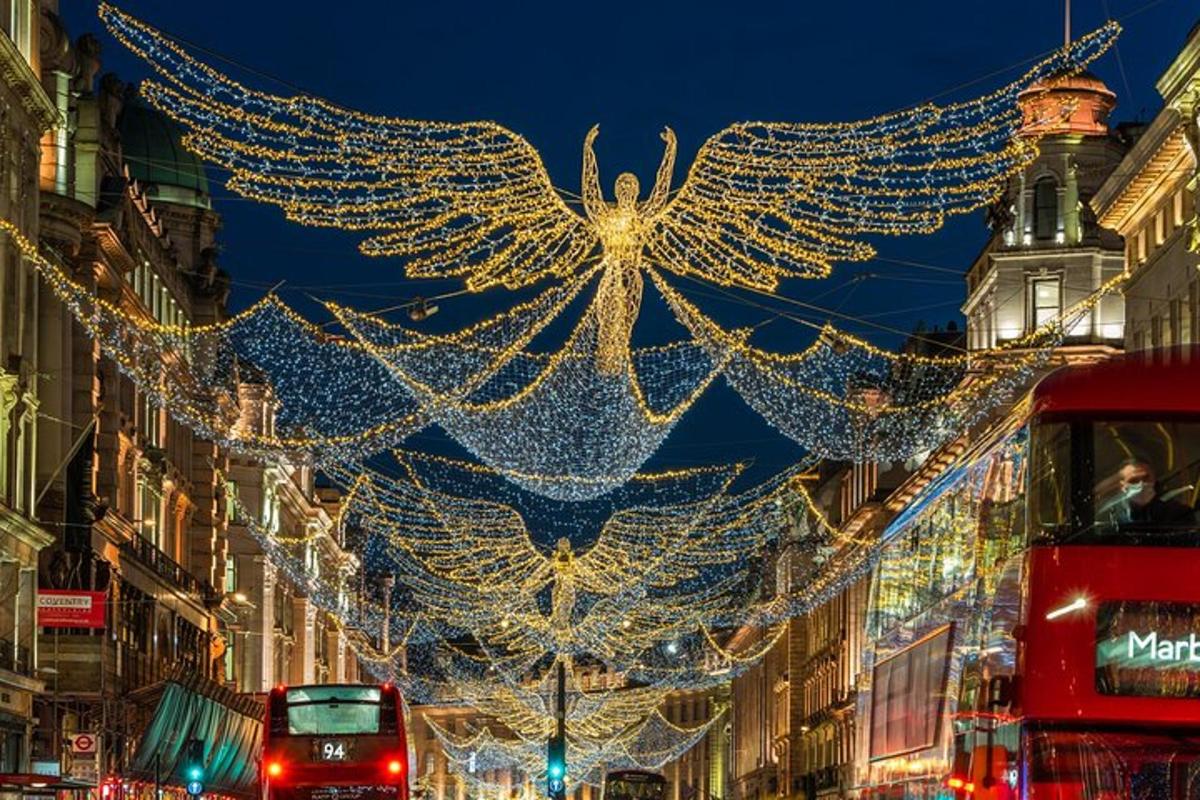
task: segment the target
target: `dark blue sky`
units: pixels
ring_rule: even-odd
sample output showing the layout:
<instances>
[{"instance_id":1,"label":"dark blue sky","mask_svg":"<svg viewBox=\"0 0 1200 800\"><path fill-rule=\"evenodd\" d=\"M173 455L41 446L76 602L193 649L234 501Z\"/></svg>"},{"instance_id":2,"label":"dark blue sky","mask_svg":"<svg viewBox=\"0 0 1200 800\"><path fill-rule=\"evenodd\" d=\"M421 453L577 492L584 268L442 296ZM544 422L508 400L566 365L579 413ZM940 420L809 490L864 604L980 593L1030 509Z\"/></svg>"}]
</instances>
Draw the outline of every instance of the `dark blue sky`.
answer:
<instances>
[{"instance_id":1,"label":"dark blue sky","mask_svg":"<svg viewBox=\"0 0 1200 800\"><path fill-rule=\"evenodd\" d=\"M681 143L677 182L704 139L734 120L842 121L862 118L932 99L965 99L997 89L1062 41L1062 3L1054 0L793 2L504 2L411 3L256 0L118 0L118 5L153 25L262 74L255 75L201 53L194 53L251 85L285 94L297 87L364 111L436 120L492 119L522 134L541 152L556 186L578 192L582 138L593 123L602 125L597 147L606 192L618 171L634 170L647 188L661 154L660 129L672 125ZM215 207L225 216L222 263L236 281L234 306L242 307L285 278L284 298L302 305L307 292L367 309L454 289L454 284L406 281L397 263L360 257L354 235L295 227L274 208L239 200L214 181ZM898 337L876 326L908 330L919 320L942 324L958 317L964 273L986 238L982 213L957 218L932 238L876 240L881 261L842 267L825 281L789 281L781 291L864 319L840 321L840 326L894 346ZM1074 0L1075 33L1097 28L1111 14L1125 26L1117 48L1092 67L1119 96L1117 119L1148 118L1160 107L1153 85L1200 14L1188 0ZM701 400L664 446L656 463L679 465L754 457L760 471L776 471L801 451L766 426L722 385ZM93 0L61 0L71 34L96 31L103 44L104 68L130 80L147 76L146 68L100 30ZM514 299L501 294L447 301L432 322L437 329L457 328ZM799 349L812 338L810 329L782 319L765 328L763 343L780 350ZM768 316L762 310L691 295L725 322L753 322ZM652 338L656 321L648 309L641 323Z\"/></svg>"}]
</instances>

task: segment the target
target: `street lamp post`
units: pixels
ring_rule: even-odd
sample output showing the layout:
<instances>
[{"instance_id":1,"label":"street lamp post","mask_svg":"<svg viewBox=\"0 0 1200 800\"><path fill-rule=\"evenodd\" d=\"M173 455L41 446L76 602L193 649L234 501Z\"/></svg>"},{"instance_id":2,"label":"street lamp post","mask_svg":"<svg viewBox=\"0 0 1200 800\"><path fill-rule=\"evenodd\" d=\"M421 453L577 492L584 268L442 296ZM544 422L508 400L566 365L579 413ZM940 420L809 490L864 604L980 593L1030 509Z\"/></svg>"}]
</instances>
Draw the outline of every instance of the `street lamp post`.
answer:
<instances>
[{"instance_id":1,"label":"street lamp post","mask_svg":"<svg viewBox=\"0 0 1200 800\"><path fill-rule=\"evenodd\" d=\"M384 614L381 635L381 650L387 660L387 667L389 679L394 676L394 667L390 652L390 630L392 593L395 581L394 576L389 575L382 578Z\"/></svg>"}]
</instances>

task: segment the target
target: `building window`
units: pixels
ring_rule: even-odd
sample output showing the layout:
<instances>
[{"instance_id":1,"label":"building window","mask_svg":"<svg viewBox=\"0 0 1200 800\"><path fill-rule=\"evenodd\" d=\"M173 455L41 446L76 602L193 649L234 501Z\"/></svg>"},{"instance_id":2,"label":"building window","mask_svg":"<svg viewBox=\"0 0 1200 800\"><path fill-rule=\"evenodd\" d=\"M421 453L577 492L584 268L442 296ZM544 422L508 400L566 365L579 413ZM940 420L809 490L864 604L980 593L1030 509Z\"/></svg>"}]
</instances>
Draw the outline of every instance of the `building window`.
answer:
<instances>
[{"instance_id":1,"label":"building window","mask_svg":"<svg viewBox=\"0 0 1200 800\"><path fill-rule=\"evenodd\" d=\"M228 479L225 483L225 514L227 522L234 523L238 521L238 511L239 503L238 486L236 482Z\"/></svg>"},{"instance_id":2,"label":"building window","mask_svg":"<svg viewBox=\"0 0 1200 800\"><path fill-rule=\"evenodd\" d=\"M1031 319L1034 327L1040 327L1058 316L1061 310L1061 283L1058 277L1052 278L1040 278L1032 281L1031 292L1031 302L1032 308Z\"/></svg>"},{"instance_id":3,"label":"building window","mask_svg":"<svg viewBox=\"0 0 1200 800\"><path fill-rule=\"evenodd\" d=\"M226 557L225 572L225 591L228 593L233 593L237 591L238 587L237 561L235 556L230 555Z\"/></svg>"},{"instance_id":4,"label":"building window","mask_svg":"<svg viewBox=\"0 0 1200 800\"><path fill-rule=\"evenodd\" d=\"M159 410L150 395L142 394L142 412L143 432L147 444L152 447L160 447L161 441Z\"/></svg>"},{"instance_id":5,"label":"building window","mask_svg":"<svg viewBox=\"0 0 1200 800\"><path fill-rule=\"evenodd\" d=\"M227 636L226 648L224 654L224 678L226 683L234 683L236 679L236 634L230 632Z\"/></svg>"},{"instance_id":6,"label":"building window","mask_svg":"<svg viewBox=\"0 0 1200 800\"><path fill-rule=\"evenodd\" d=\"M1154 242L1156 246L1162 245L1166 238L1166 217L1165 210L1161 209L1155 214L1154 221L1154 225L1155 237Z\"/></svg>"},{"instance_id":7,"label":"building window","mask_svg":"<svg viewBox=\"0 0 1200 800\"><path fill-rule=\"evenodd\" d=\"M11 0L8 33L19 51L32 66L31 56L32 52L32 3L28 0Z\"/></svg>"},{"instance_id":8,"label":"building window","mask_svg":"<svg viewBox=\"0 0 1200 800\"><path fill-rule=\"evenodd\" d=\"M1189 285L1188 294L1189 315L1190 323L1190 342L1196 342L1200 341L1200 282L1194 281Z\"/></svg>"},{"instance_id":9,"label":"building window","mask_svg":"<svg viewBox=\"0 0 1200 800\"><path fill-rule=\"evenodd\" d=\"M141 476L138 485L140 497L140 530L142 537L159 547L159 521L162 500L161 489L152 485L145 476Z\"/></svg>"},{"instance_id":10,"label":"building window","mask_svg":"<svg viewBox=\"0 0 1200 800\"><path fill-rule=\"evenodd\" d=\"M1137 263L1142 264L1147 258L1147 235L1144 229L1138 232L1136 239L1136 243Z\"/></svg>"},{"instance_id":11,"label":"building window","mask_svg":"<svg viewBox=\"0 0 1200 800\"><path fill-rule=\"evenodd\" d=\"M1182 341L1181 333L1182 323L1182 302L1181 298L1175 298L1170 301L1169 306L1169 328L1170 340L1165 343L1167 346L1180 344Z\"/></svg>"},{"instance_id":12,"label":"building window","mask_svg":"<svg viewBox=\"0 0 1200 800\"><path fill-rule=\"evenodd\" d=\"M1154 315L1151 320L1151 348L1158 348L1162 346L1163 342L1163 320L1161 315Z\"/></svg>"},{"instance_id":13,"label":"building window","mask_svg":"<svg viewBox=\"0 0 1200 800\"><path fill-rule=\"evenodd\" d=\"M1181 227L1184 223L1184 190L1180 189L1175 192L1172 199L1172 212L1173 224L1176 228Z\"/></svg>"},{"instance_id":14,"label":"building window","mask_svg":"<svg viewBox=\"0 0 1200 800\"><path fill-rule=\"evenodd\" d=\"M1049 240L1054 238L1058 225L1058 210L1057 181L1052 177L1047 176L1040 179L1035 183L1034 192L1034 225L1035 237L1039 240Z\"/></svg>"}]
</instances>

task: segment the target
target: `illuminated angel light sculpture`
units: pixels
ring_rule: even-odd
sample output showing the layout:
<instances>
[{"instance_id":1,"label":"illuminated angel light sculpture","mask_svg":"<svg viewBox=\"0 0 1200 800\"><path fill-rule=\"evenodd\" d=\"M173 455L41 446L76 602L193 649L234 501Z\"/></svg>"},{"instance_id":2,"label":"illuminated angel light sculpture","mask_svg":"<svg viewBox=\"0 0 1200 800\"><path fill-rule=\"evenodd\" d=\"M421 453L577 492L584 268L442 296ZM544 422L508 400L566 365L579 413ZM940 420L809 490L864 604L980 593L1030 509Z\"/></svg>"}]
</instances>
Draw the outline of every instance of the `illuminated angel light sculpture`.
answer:
<instances>
[{"instance_id":1,"label":"illuminated angel light sculpture","mask_svg":"<svg viewBox=\"0 0 1200 800\"><path fill-rule=\"evenodd\" d=\"M277 205L297 223L365 232L360 248L369 255L402 257L411 277L464 277L470 290L524 286L551 276L568 277L594 258L603 266L598 292L605 311L597 355L597 368L609 372L621 369L640 302L643 271L659 268L723 285L774 291L782 277L825 277L835 261L865 261L875 254L863 235L925 233L939 229L947 215L966 213L991 202L1002 192L1010 175L1036 156L1036 139L1024 135L1016 95L1050 74L1081 68L1109 47L1120 28L1113 22L1052 55L1012 85L976 100L945 106L929 104L855 123L741 122L705 141L675 196L669 195L677 142L669 128L663 134L667 147L648 199L640 203L637 177L625 172L617 177L613 205L603 199L591 130L585 141L582 189L584 216L570 208L555 188L535 148L521 136L493 122L446 123L369 115L308 96L279 97L246 87L193 58L154 28L102 2L98 13L115 37L153 66L161 79L141 85L147 99L188 129L185 146L230 172L229 188L245 197Z\"/></svg>"},{"instance_id":2,"label":"illuminated angel light sculpture","mask_svg":"<svg viewBox=\"0 0 1200 800\"><path fill-rule=\"evenodd\" d=\"M681 756L701 742L711 727L724 719L724 710L690 727L672 723L659 711L653 711L638 723L618 735L605 739L568 736L566 761L570 766L572 784L601 785L606 771L621 769L657 770ZM507 736L486 726L463 734L454 733L427 717L426 721L430 726L459 778L481 796L509 796L502 785L490 783L484 777L492 771L506 772L512 777L542 783L545 770L545 741ZM468 765L474 765L474 773L467 769Z\"/></svg>"},{"instance_id":3,"label":"illuminated angel light sculpture","mask_svg":"<svg viewBox=\"0 0 1200 800\"><path fill-rule=\"evenodd\" d=\"M394 575L407 603L422 616L413 640L470 640L488 669L480 676L530 674L547 656L592 659L645 684L672 685L679 667L730 659L710 646L703 633L717 623L726 628L756 602L763 575L752 568L789 527L796 508L811 508L811 500L798 481L799 466L757 485L734 491L742 467L711 468L659 475L641 489L623 487L609 503L598 501L591 521L573 515L574 541L563 538L548 548L543 515L528 505L519 509L494 497L471 479L481 468L460 462L416 456L408 458L403 478L368 470L338 481L351 486L342 518L375 570ZM802 546L815 547L829 537L827 526L806 532ZM467 681L469 670L450 669ZM739 652L737 660L755 657Z\"/></svg>"}]
</instances>

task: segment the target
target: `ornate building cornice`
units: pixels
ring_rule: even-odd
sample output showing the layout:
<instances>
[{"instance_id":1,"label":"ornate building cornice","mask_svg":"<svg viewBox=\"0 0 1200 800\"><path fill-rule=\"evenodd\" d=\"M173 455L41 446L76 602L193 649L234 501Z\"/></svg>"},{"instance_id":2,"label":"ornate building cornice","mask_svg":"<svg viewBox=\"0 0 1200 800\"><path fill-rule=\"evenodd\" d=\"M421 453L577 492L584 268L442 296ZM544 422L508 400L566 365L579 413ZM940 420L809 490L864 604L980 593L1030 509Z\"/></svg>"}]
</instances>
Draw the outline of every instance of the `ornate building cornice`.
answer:
<instances>
[{"instance_id":1,"label":"ornate building cornice","mask_svg":"<svg viewBox=\"0 0 1200 800\"><path fill-rule=\"evenodd\" d=\"M1173 184L1171 175L1183 175L1190 170L1194 170L1195 165L1187 146L1185 131L1186 121L1173 109L1164 109L1092 200L1092 205L1100 224L1128 237L1142 221L1144 209L1153 208L1152 197Z\"/></svg>"},{"instance_id":2,"label":"ornate building cornice","mask_svg":"<svg viewBox=\"0 0 1200 800\"><path fill-rule=\"evenodd\" d=\"M64 123L56 108L41 85L39 79L11 39L0 34L0 78L19 99L22 106L35 122L39 135Z\"/></svg>"}]
</instances>

